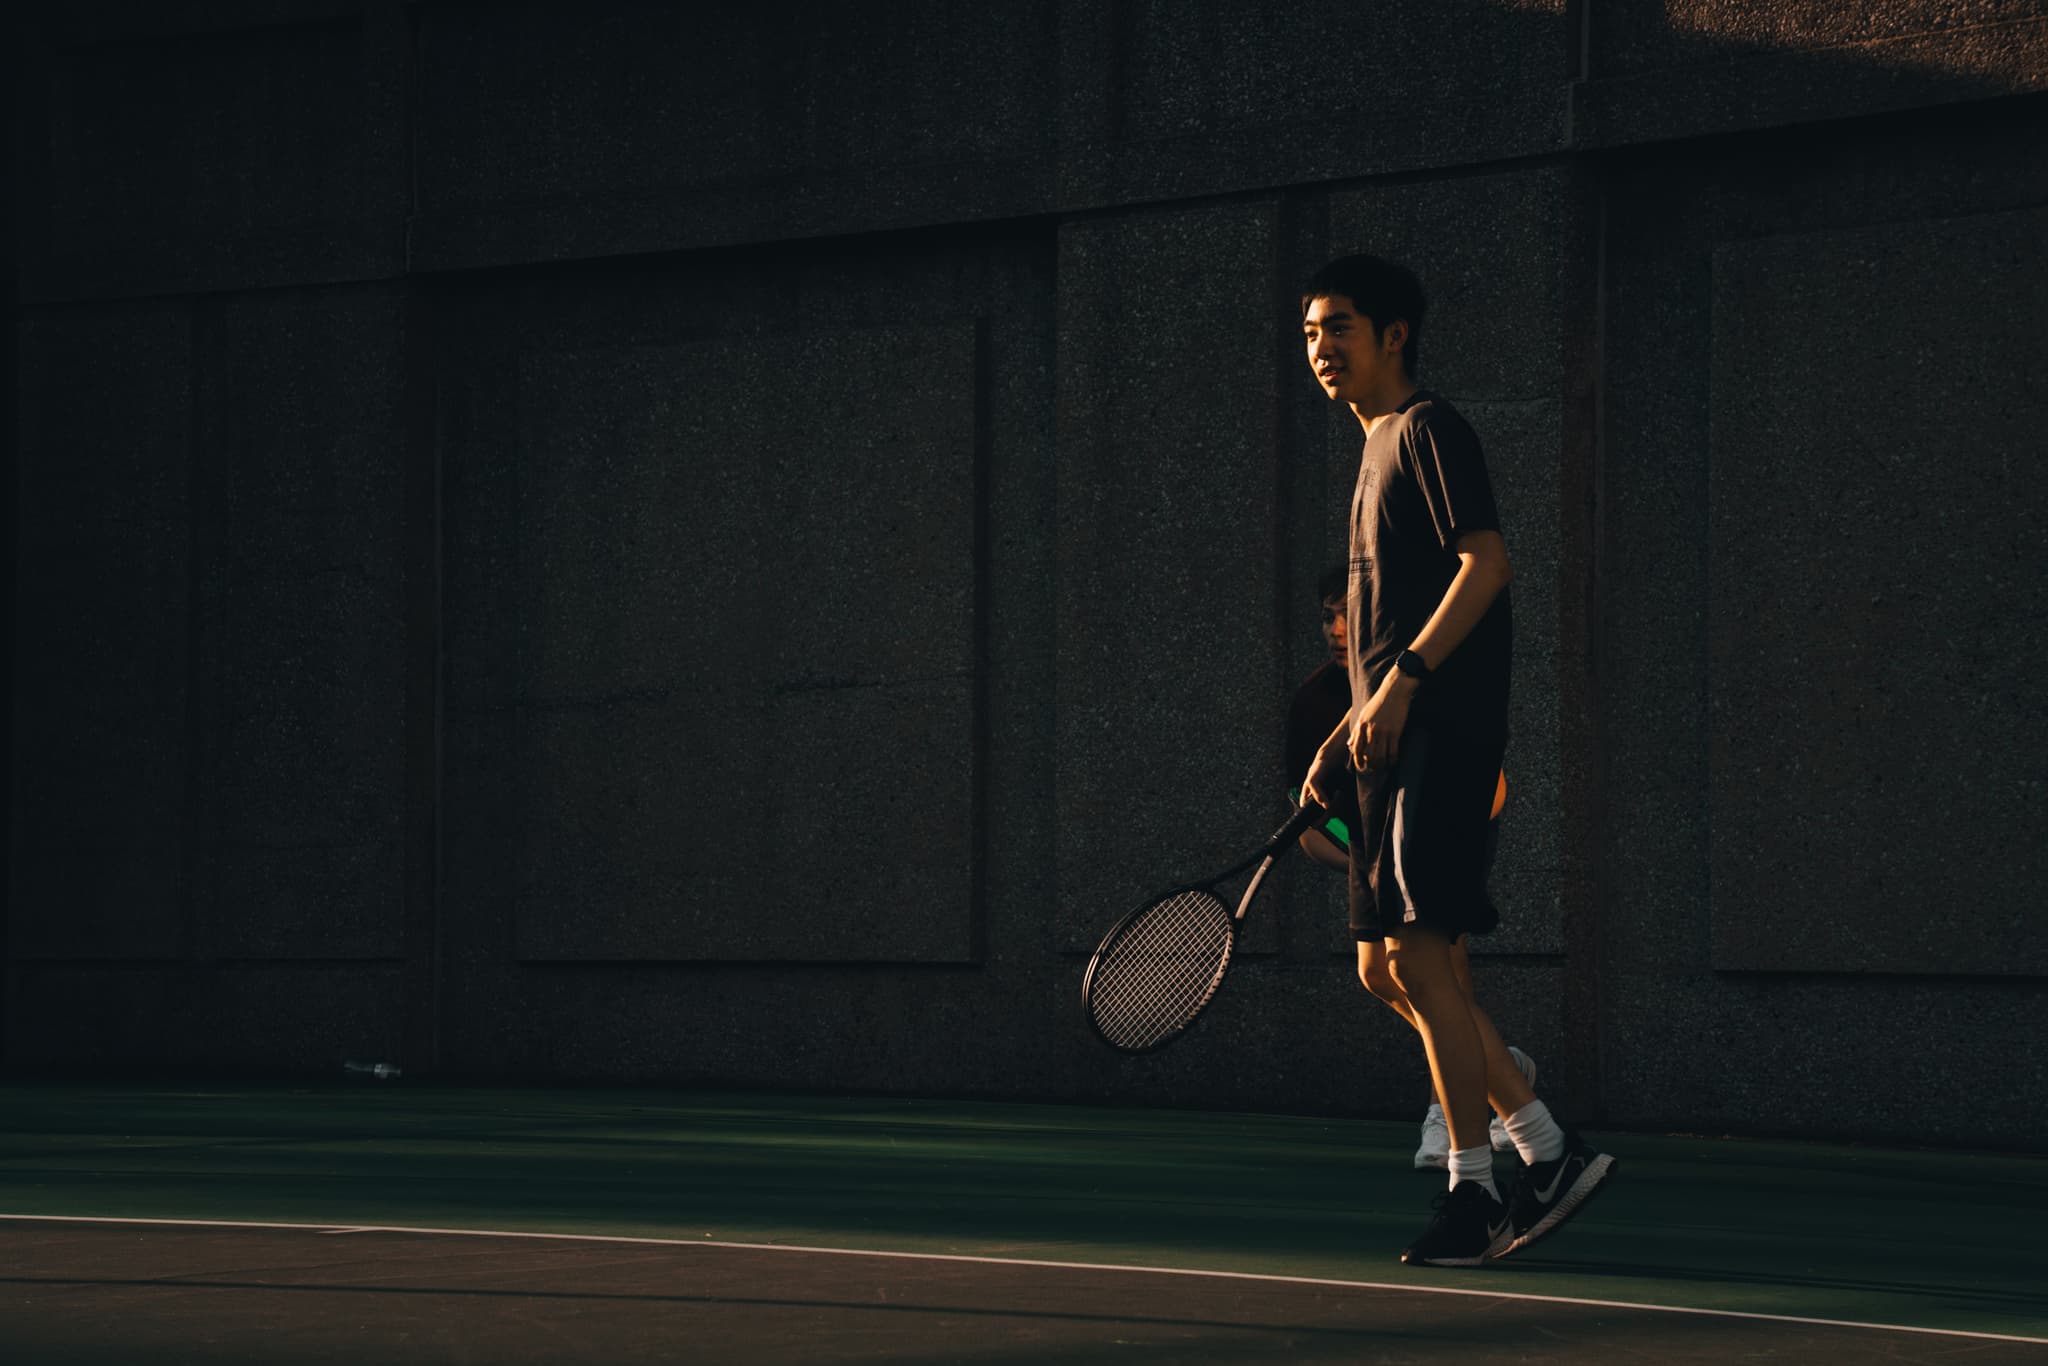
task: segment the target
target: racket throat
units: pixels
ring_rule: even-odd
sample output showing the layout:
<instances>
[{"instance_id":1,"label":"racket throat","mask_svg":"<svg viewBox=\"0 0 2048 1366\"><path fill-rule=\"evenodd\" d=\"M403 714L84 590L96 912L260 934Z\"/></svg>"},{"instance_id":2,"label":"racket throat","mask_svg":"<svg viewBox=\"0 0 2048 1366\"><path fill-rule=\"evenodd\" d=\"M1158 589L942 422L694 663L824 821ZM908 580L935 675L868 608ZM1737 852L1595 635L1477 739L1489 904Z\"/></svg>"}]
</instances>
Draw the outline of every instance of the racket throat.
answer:
<instances>
[{"instance_id":1,"label":"racket throat","mask_svg":"<svg viewBox=\"0 0 2048 1366\"><path fill-rule=\"evenodd\" d=\"M1276 855L1268 854L1260 863L1252 876L1233 913L1233 924L1242 924L1260 889L1262 882L1274 863Z\"/></svg>"}]
</instances>

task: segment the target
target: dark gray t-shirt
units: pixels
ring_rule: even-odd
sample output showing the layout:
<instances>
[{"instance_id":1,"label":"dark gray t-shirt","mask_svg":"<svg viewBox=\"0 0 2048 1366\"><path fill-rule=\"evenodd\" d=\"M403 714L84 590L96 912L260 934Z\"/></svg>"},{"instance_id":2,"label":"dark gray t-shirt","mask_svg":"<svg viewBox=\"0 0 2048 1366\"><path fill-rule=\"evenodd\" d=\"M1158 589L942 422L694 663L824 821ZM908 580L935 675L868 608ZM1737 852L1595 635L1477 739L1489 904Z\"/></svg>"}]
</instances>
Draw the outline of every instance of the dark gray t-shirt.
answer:
<instances>
[{"instance_id":1,"label":"dark gray t-shirt","mask_svg":"<svg viewBox=\"0 0 2048 1366\"><path fill-rule=\"evenodd\" d=\"M1452 547L1464 532L1502 529L1480 445L1469 424L1445 401L1422 389L1376 425L1366 443L1351 506L1348 623L1353 697L1370 697L1401 650L1408 648L1434 613L1461 564ZM1466 639L1437 668L1416 697L1411 718L1442 728L1457 728L1476 738L1506 735L1511 654L1511 594L1504 588Z\"/></svg>"}]
</instances>

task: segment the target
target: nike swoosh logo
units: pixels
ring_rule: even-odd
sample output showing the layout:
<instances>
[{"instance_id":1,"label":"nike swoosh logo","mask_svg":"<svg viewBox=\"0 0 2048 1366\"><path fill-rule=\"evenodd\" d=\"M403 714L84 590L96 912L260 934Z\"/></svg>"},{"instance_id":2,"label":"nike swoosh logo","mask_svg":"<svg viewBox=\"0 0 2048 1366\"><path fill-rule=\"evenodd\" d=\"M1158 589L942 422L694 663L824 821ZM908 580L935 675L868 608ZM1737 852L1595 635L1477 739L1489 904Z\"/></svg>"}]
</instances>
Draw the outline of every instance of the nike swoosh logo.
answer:
<instances>
[{"instance_id":1,"label":"nike swoosh logo","mask_svg":"<svg viewBox=\"0 0 2048 1366\"><path fill-rule=\"evenodd\" d=\"M1548 1187L1539 1189L1536 1193L1538 1201L1547 1205L1555 1200L1559 1187L1567 1171L1572 1164L1569 1159L1559 1164L1558 1170Z\"/></svg>"},{"instance_id":2,"label":"nike swoosh logo","mask_svg":"<svg viewBox=\"0 0 2048 1366\"><path fill-rule=\"evenodd\" d=\"M1490 1242L1496 1239L1503 1233L1510 1229L1512 1222L1511 1216L1504 1216L1501 1222L1497 1225L1489 1223L1488 1228L1488 1236Z\"/></svg>"}]
</instances>

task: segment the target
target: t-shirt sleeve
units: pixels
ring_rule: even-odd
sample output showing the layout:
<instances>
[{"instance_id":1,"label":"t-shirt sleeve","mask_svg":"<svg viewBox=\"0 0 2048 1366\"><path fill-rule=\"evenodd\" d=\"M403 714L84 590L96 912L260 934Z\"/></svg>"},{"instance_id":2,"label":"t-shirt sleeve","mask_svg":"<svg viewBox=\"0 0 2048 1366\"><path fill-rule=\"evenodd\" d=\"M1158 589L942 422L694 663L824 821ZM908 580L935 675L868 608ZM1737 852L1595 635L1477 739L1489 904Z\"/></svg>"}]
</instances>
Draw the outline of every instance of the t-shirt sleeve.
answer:
<instances>
[{"instance_id":1,"label":"t-shirt sleeve","mask_svg":"<svg viewBox=\"0 0 2048 1366\"><path fill-rule=\"evenodd\" d=\"M1470 532L1501 529L1494 496L1477 436L1464 421L1427 417L1410 427L1404 453L1411 459L1413 475L1421 491L1440 544L1448 550L1460 535Z\"/></svg>"}]
</instances>

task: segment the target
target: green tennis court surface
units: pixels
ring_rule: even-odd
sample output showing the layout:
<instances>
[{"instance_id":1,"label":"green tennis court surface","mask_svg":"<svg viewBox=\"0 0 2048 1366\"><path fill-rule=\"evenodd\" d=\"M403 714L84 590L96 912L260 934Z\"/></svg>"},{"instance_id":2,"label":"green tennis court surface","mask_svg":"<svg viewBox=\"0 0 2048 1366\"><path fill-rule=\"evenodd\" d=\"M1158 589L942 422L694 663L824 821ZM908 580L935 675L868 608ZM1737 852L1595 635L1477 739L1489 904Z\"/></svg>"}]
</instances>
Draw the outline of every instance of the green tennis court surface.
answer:
<instances>
[{"instance_id":1,"label":"green tennis court surface","mask_svg":"<svg viewBox=\"0 0 2048 1366\"><path fill-rule=\"evenodd\" d=\"M1271 1359L1341 1359L1394 1349L1420 1360L1455 1345L1429 1329L1486 1313L1539 1346L1603 1324L1646 1358L1736 1349L1729 1332L1843 1332L1727 1318L1730 1312L1997 1335L2004 1340L1853 1330L1854 1349L1897 1359L2048 1360L2048 1258L2037 1227L2048 1202L2048 1162L2031 1157L1600 1133L1623 1165L1613 1187L1544 1244L1482 1271L1409 1270L1396 1254L1421 1227L1441 1179L1410 1170L1413 1125L1289 1117L951 1102L631 1091L441 1089L400 1083L325 1086L0 1085L0 1214L315 1226L305 1231L0 1220L0 1341L11 1320L54 1353L59 1310L91 1311L100 1350L127 1330L139 1359L168 1359L147 1337L257 1314L315 1319L335 1302L306 1294L279 1308L281 1286L330 1290L341 1228L356 1230L354 1293L490 1296L493 1325L551 1303L656 1305L671 1335L685 1307L730 1359L805 1359L914 1359L876 1338L862 1357L840 1320L877 1295L929 1294L921 1360L1032 1360L1030 1352L1152 1343L1161 1334L1251 1332L1213 1307L1225 1286L1258 1330L1290 1335ZM992 1314L1012 1332L1065 1333L1003 1356L992 1337L939 1346L936 1321L989 1324ZM474 1239L383 1232L392 1228L557 1233L692 1243ZM1246 1273L1287 1282L1057 1270L1035 1262ZM852 1258L791 1248L935 1254L995 1261ZM1723 1311L1716 1314L1633 1314L1572 1301ZM838 1356L784 1340L812 1319ZM436 1282L458 1256L490 1285ZM1081 1308L1120 1277L1137 1287ZM155 1308L107 1310L146 1290ZM230 1345L192 1360L243 1360ZM1839 1349L1801 1338L1794 1356ZM618 1305L609 1305L607 1331L626 1332ZM1241 1359L1267 1359L1250 1337ZM305 1349L277 1361L327 1359ZM553 1277L529 1293L521 1276Z\"/></svg>"}]
</instances>

